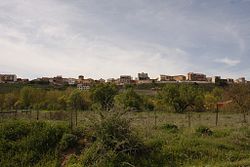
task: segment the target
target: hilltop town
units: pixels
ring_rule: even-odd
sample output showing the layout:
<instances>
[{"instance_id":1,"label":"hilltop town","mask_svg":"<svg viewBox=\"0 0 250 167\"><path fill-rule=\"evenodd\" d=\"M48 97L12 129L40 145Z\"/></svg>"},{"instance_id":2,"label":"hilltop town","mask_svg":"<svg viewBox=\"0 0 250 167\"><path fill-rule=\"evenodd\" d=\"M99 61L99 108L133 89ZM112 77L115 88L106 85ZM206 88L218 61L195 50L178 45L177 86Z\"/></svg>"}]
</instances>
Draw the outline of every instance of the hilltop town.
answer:
<instances>
[{"instance_id":1,"label":"hilltop town","mask_svg":"<svg viewBox=\"0 0 250 167\"><path fill-rule=\"evenodd\" d=\"M44 84L60 86L66 85L75 86L80 90L89 90L94 84L101 83L112 83L121 86L129 84L140 85L140 84L165 83L186 83L209 84L237 84L241 83L245 84L250 82L245 79L245 77L241 77L237 79L227 78L223 78L220 76L207 77L205 74L199 73L190 72L185 75L173 75L175 76L161 74L158 78L151 78L146 72L138 73L138 76L134 78L130 75L122 75L118 78L110 78L106 80L101 78L97 80L90 78L86 78L82 75L78 76L78 78L64 78L63 76L49 77L45 77L37 78L32 80L20 78L18 78L16 74L0 74L0 83L23 83L21 84L29 83Z\"/></svg>"}]
</instances>

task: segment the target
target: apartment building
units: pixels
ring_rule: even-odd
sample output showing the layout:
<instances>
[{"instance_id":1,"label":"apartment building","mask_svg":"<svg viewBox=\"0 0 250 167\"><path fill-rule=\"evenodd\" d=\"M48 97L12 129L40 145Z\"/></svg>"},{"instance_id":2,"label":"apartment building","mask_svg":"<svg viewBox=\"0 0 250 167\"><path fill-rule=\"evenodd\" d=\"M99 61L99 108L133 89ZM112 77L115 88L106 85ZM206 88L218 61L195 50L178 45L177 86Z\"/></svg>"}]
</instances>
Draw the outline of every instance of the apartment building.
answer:
<instances>
[{"instance_id":1,"label":"apartment building","mask_svg":"<svg viewBox=\"0 0 250 167\"><path fill-rule=\"evenodd\" d=\"M138 80L149 80L150 79L148 75L148 73L140 72L142 73L138 73Z\"/></svg>"},{"instance_id":2,"label":"apartment building","mask_svg":"<svg viewBox=\"0 0 250 167\"><path fill-rule=\"evenodd\" d=\"M77 84L77 89L82 91L87 90L91 89L90 88L90 85L82 84Z\"/></svg>"},{"instance_id":3,"label":"apartment building","mask_svg":"<svg viewBox=\"0 0 250 167\"><path fill-rule=\"evenodd\" d=\"M178 81L185 81L186 80L186 76L182 75L175 75L177 76L173 76L173 80Z\"/></svg>"},{"instance_id":4,"label":"apartment building","mask_svg":"<svg viewBox=\"0 0 250 167\"><path fill-rule=\"evenodd\" d=\"M241 77L241 78L236 79L235 82L238 83L246 83L246 81L245 77Z\"/></svg>"},{"instance_id":5,"label":"apartment building","mask_svg":"<svg viewBox=\"0 0 250 167\"><path fill-rule=\"evenodd\" d=\"M221 80L221 76L213 76L212 79L212 83L217 83Z\"/></svg>"},{"instance_id":6,"label":"apartment building","mask_svg":"<svg viewBox=\"0 0 250 167\"><path fill-rule=\"evenodd\" d=\"M196 73L190 72L186 75L188 76L188 80L191 81L207 81L206 76L207 75L200 73Z\"/></svg>"},{"instance_id":7,"label":"apartment building","mask_svg":"<svg viewBox=\"0 0 250 167\"><path fill-rule=\"evenodd\" d=\"M173 81L174 80L173 77L174 76L166 75L160 75L160 81Z\"/></svg>"},{"instance_id":8,"label":"apartment building","mask_svg":"<svg viewBox=\"0 0 250 167\"><path fill-rule=\"evenodd\" d=\"M186 80L186 76L182 75L177 75L173 76L167 75L160 75L160 81L185 81Z\"/></svg>"},{"instance_id":9,"label":"apartment building","mask_svg":"<svg viewBox=\"0 0 250 167\"><path fill-rule=\"evenodd\" d=\"M0 74L0 83L13 83L17 81L17 76L14 74Z\"/></svg>"},{"instance_id":10,"label":"apartment building","mask_svg":"<svg viewBox=\"0 0 250 167\"><path fill-rule=\"evenodd\" d=\"M124 84L131 84L132 82L132 77L129 75L121 75L119 81L119 83L123 85Z\"/></svg>"}]
</instances>

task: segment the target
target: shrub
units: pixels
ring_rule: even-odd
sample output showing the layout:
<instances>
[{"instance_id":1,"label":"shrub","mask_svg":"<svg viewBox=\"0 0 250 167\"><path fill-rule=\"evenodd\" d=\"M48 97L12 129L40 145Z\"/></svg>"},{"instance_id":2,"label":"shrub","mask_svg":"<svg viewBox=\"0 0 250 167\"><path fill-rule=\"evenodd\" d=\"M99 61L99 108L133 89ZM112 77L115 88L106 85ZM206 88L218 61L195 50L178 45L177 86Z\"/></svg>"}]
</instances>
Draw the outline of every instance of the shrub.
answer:
<instances>
[{"instance_id":1,"label":"shrub","mask_svg":"<svg viewBox=\"0 0 250 167\"><path fill-rule=\"evenodd\" d=\"M163 129L169 131L167 132L175 133L179 131L178 126L173 124L164 124L162 127Z\"/></svg>"},{"instance_id":2,"label":"shrub","mask_svg":"<svg viewBox=\"0 0 250 167\"><path fill-rule=\"evenodd\" d=\"M77 136L76 136L72 134L64 134L62 137L62 138L59 144L60 150L64 151L70 148L74 148L72 147L76 146L77 142Z\"/></svg>"},{"instance_id":3,"label":"shrub","mask_svg":"<svg viewBox=\"0 0 250 167\"><path fill-rule=\"evenodd\" d=\"M130 125L130 121L115 114L116 115L109 116L103 120L101 122L97 127L96 131L97 133L97 137L104 146L105 148L117 151L118 153L119 151L126 152L130 152L130 153L139 151L140 147L141 147L142 143L136 135L134 134Z\"/></svg>"},{"instance_id":4,"label":"shrub","mask_svg":"<svg viewBox=\"0 0 250 167\"><path fill-rule=\"evenodd\" d=\"M61 125L42 122L15 121L8 121L10 122L1 123L0 125L1 129L0 134L0 166L34 166L42 161L44 162L49 161L53 161L55 164L58 160L56 154L56 149L60 140L62 136L67 130L67 128Z\"/></svg>"},{"instance_id":5,"label":"shrub","mask_svg":"<svg viewBox=\"0 0 250 167\"><path fill-rule=\"evenodd\" d=\"M96 141L91 145L87 148L85 150L81 156L80 160L82 165L87 166L124 166L124 162L133 164L138 163L137 158L142 157L142 153L146 154L146 147L137 135L133 131L130 125L130 121L117 114L111 114L101 119L103 120L95 124L95 131Z\"/></svg>"},{"instance_id":6,"label":"shrub","mask_svg":"<svg viewBox=\"0 0 250 167\"><path fill-rule=\"evenodd\" d=\"M213 135L213 131L209 128L205 126L201 126L197 128L196 131L197 134L203 136L212 136Z\"/></svg>"}]
</instances>

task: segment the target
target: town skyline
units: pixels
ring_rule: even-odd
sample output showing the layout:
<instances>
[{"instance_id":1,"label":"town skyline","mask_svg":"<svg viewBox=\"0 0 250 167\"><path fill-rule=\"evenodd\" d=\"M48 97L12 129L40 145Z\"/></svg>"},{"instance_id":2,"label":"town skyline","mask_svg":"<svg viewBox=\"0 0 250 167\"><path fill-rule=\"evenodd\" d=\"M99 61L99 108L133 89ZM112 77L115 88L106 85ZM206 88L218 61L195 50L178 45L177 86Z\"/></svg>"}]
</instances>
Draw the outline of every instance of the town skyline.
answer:
<instances>
[{"instance_id":1,"label":"town skyline","mask_svg":"<svg viewBox=\"0 0 250 167\"><path fill-rule=\"evenodd\" d=\"M236 78L226 77L219 75L208 75L204 73L198 72L189 72L185 74L175 74L161 73L156 77L152 77L149 73L145 72L141 71L143 72L137 72L134 76L130 74L120 74L119 77L112 77L106 78L102 77L98 78L94 78L84 75L78 74L80 75L74 76L67 76L61 75L47 76L45 75L34 78L21 77L16 74L12 73L0 73L0 82L2 77L6 76L8 79L9 75L11 78L14 78L10 80L15 80L17 79L22 80L23 79L27 81L33 81L41 79L57 78L74 79L80 79L78 78L85 79L99 80L103 80L106 82L111 79L119 79L122 77L128 77L132 80L149 80L168 81L205 81L212 82L212 78L220 77L218 78L221 79L228 79L233 80L233 82L240 79L244 79L247 83L248 79L244 76L239 76ZM201 75L202 80L196 80L192 79L191 75L197 75L199 79ZM176 77L181 77L181 79L173 79Z\"/></svg>"}]
</instances>

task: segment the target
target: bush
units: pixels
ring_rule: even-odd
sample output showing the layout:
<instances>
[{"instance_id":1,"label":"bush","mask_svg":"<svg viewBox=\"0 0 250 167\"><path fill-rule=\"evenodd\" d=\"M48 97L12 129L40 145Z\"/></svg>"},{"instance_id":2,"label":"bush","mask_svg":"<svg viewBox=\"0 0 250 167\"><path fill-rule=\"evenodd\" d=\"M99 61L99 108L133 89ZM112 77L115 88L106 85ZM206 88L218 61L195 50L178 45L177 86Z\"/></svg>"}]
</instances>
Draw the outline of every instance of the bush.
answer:
<instances>
[{"instance_id":1,"label":"bush","mask_svg":"<svg viewBox=\"0 0 250 167\"><path fill-rule=\"evenodd\" d=\"M213 135L213 131L209 128L205 126L201 126L197 128L196 131L197 134L203 136L212 136Z\"/></svg>"},{"instance_id":2,"label":"bush","mask_svg":"<svg viewBox=\"0 0 250 167\"><path fill-rule=\"evenodd\" d=\"M44 162L48 161L52 161L56 163L58 160L56 154L56 149L61 138L63 134L67 131L67 127L56 124L53 124L42 122L14 121L9 121L0 124L0 166L34 166L42 161Z\"/></svg>"},{"instance_id":3,"label":"bush","mask_svg":"<svg viewBox=\"0 0 250 167\"><path fill-rule=\"evenodd\" d=\"M127 166L123 163L125 162L133 164L139 163L137 159L145 155L147 149L143 143L137 135L133 131L130 125L130 121L117 114L111 114L101 119L103 120L95 124L95 131L96 141L91 145L87 148L85 150L81 156L80 160L82 165L87 166Z\"/></svg>"},{"instance_id":4,"label":"bush","mask_svg":"<svg viewBox=\"0 0 250 167\"><path fill-rule=\"evenodd\" d=\"M59 146L61 151L64 151L70 148L74 148L72 147L76 146L77 142L77 136L76 136L72 134L64 134L62 137L62 138L59 144L61 146Z\"/></svg>"},{"instance_id":5,"label":"bush","mask_svg":"<svg viewBox=\"0 0 250 167\"><path fill-rule=\"evenodd\" d=\"M164 124L162 127L163 129L169 131L167 132L175 133L179 131L178 126L173 124Z\"/></svg>"},{"instance_id":6,"label":"bush","mask_svg":"<svg viewBox=\"0 0 250 167\"><path fill-rule=\"evenodd\" d=\"M132 152L138 152L142 143L136 135L134 134L130 125L130 121L117 115L112 115L114 116L109 116L103 120L101 122L97 127L96 132L97 130L97 137L104 146L108 149L115 150L115 151Z\"/></svg>"}]
</instances>

